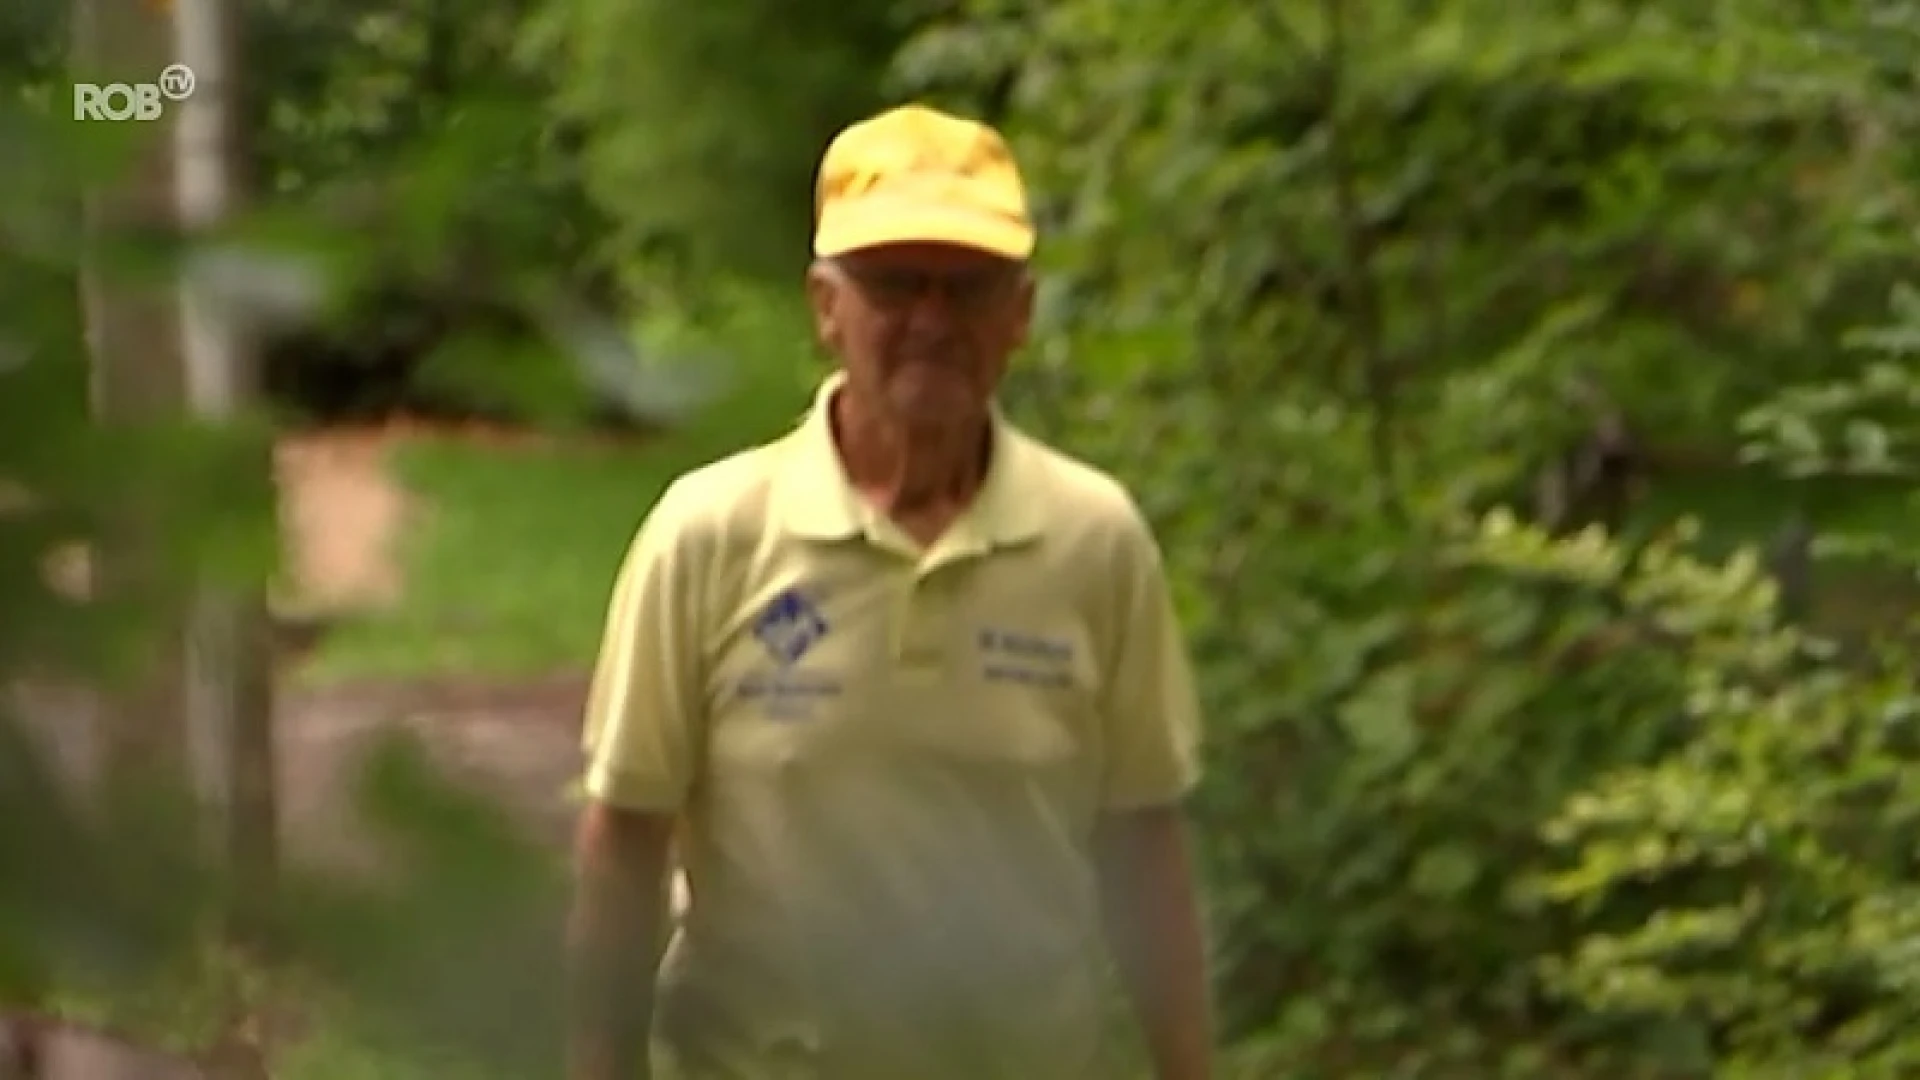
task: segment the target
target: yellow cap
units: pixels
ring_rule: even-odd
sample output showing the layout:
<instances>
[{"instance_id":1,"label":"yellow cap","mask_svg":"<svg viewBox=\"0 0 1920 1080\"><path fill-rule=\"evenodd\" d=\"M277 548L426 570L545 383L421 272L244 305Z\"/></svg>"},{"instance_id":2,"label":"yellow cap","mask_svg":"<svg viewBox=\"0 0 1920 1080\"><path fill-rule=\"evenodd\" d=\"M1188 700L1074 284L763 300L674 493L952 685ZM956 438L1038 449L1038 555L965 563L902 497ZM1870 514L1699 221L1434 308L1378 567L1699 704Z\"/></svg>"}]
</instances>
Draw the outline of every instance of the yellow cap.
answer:
<instances>
[{"instance_id":1,"label":"yellow cap","mask_svg":"<svg viewBox=\"0 0 1920 1080\"><path fill-rule=\"evenodd\" d=\"M1019 261L1030 257L1036 243L1023 183L1005 140L993 128L915 104L891 110L846 128L831 142L822 159L816 190L815 255L828 258L864 248L901 243L939 243L971 248Z\"/></svg>"}]
</instances>

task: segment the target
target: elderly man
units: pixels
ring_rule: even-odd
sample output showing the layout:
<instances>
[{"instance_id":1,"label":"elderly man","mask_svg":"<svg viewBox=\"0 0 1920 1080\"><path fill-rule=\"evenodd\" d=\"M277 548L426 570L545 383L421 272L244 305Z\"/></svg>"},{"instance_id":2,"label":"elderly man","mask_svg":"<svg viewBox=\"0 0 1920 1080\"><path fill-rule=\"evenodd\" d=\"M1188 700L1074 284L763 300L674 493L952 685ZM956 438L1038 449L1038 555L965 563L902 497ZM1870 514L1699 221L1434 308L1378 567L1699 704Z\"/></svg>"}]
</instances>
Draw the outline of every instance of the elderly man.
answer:
<instances>
[{"instance_id":1,"label":"elderly man","mask_svg":"<svg viewBox=\"0 0 1920 1080\"><path fill-rule=\"evenodd\" d=\"M1197 705L1157 546L1131 499L1115 480L1018 432L995 409L995 389L1027 334L1035 291L1026 264L1036 242L1022 183L1003 139L989 128L916 105L847 128L828 148L818 175L816 257L806 279L818 338L839 364L791 435L684 475L668 488L639 530L617 580L587 712L587 805L578 829L571 1062L573 1080L626 1080L654 1069L689 1080L1103 1080L1104 931L1160 1080L1202 1080L1211 1068L1204 948L1180 805L1197 778ZM690 903L658 967L672 847L685 868Z\"/></svg>"}]
</instances>

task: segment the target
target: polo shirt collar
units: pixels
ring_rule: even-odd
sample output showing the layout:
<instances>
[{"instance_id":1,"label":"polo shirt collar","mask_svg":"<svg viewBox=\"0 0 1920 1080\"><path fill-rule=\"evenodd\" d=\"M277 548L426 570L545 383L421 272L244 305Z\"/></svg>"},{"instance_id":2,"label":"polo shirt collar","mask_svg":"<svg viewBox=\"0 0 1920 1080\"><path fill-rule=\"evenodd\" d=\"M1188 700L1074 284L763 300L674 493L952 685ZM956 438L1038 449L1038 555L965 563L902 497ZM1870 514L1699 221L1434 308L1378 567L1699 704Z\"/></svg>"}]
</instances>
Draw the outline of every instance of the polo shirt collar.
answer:
<instances>
[{"instance_id":1,"label":"polo shirt collar","mask_svg":"<svg viewBox=\"0 0 1920 1080\"><path fill-rule=\"evenodd\" d=\"M805 419L791 437L790 452L776 494L784 527L795 535L832 541L873 534L882 517L850 483L834 442L831 423L831 400L844 384L844 374L836 371L823 382ZM987 546L1016 545L1038 537L1043 525L1042 495L1034 481L1034 471L1039 465L1029 440L1006 420L996 405L991 408L991 450L987 473L974 501L954 524L954 529Z\"/></svg>"}]
</instances>

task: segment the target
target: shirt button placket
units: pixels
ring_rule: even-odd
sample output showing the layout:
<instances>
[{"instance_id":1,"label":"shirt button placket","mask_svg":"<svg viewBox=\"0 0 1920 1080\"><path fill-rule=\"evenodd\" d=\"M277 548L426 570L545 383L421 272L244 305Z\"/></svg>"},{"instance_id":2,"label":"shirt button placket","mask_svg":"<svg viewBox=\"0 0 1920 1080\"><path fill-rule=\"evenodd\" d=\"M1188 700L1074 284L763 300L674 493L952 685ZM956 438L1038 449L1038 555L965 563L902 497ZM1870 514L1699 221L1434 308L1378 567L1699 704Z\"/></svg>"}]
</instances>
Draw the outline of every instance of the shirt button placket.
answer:
<instances>
[{"instance_id":1,"label":"shirt button placket","mask_svg":"<svg viewBox=\"0 0 1920 1080\"><path fill-rule=\"evenodd\" d=\"M939 677L945 668L951 603L943 576L938 571L932 575L912 574L904 582L899 610L897 662L903 674L915 681L930 681Z\"/></svg>"}]
</instances>

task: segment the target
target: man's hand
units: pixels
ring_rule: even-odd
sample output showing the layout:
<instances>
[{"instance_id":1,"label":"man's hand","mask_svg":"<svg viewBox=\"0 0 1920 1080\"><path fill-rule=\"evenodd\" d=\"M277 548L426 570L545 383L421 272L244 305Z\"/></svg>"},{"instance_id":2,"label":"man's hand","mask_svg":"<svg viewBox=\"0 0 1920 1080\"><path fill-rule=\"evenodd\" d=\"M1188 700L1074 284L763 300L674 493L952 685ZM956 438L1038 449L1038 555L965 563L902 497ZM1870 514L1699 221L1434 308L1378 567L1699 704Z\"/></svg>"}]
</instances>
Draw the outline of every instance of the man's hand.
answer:
<instances>
[{"instance_id":1,"label":"man's hand","mask_svg":"<svg viewBox=\"0 0 1920 1080\"><path fill-rule=\"evenodd\" d=\"M568 933L570 983L568 1069L569 1080L628 1080L650 1077L646 1048L651 1025L655 970L665 924L667 872L670 864L673 817L622 810L594 801L582 813L576 840L576 898Z\"/></svg>"},{"instance_id":2,"label":"man's hand","mask_svg":"<svg viewBox=\"0 0 1920 1080\"><path fill-rule=\"evenodd\" d=\"M1211 1013L1204 934L1181 810L1171 807L1111 814L1100 823L1095 840L1106 932L1130 999L1141 1022L1158 1080L1209 1080L1211 1073Z\"/></svg>"}]
</instances>

